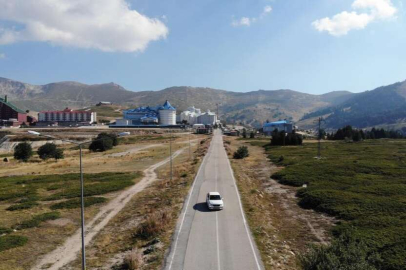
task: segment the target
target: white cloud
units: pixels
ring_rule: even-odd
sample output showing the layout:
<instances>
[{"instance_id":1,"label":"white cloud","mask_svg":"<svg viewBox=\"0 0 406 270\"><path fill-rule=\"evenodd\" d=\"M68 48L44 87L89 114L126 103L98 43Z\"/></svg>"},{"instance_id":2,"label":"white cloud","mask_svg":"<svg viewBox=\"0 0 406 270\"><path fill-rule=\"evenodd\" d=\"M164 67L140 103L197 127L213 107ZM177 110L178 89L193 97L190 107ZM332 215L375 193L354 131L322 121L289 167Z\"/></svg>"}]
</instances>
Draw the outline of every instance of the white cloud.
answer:
<instances>
[{"instance_id":1,"label":"white cloud","mask_svg":"<svg viewBox=\"0 0 406 270\"><path fill-rule=\"evenodd\" d=\"M251 19L247 17L242 17L242 18L238 20L234 20L232 23L232 25L237 27L238 26L250 26L251 24Z\"/></svg>"},{"instance_id":2,"label":"white cloud","mask_svg":"<svg viewBox=\"0 0 406 270\"><path fill-rule=\"evenodd\" d=\"M264 7L263 12L264 13L270 13L272 11L272 7L268 5Z\"/></svg>"},{"instance_id":3,"label":"white cloud","mask_svg":"<svg viewBox=\"0 0 406 270\"><path fill-rule=\"evenodd\" d=\"M147 47L149 42L164 38L168 35L168 30L164 23L157 19L150 18L131 9L126 0L4 0L0 0L0 20L15 22L23 27L0 28L0 44L9 44L24 41L33 41L48 42L55 45L83 48L91 48L109 52L131 52L142 51Z\"/></svg>"},{"instance_id":4,"label":"white cloud","mask_svg":"<svg viewBox=\"0 0 406 270\"><path fill-rule=\"evenodd\" d=\"M262 13L257 17L253 17L251 18L247 17L243 17L239 19L235 20L233 20L231 24L236 27L241 26L249 26L254 23L258 21L258 19L262 19L263 18L272 11L272 7L268 5L266 6L265 6Z\"/></svg>"},{"instance_id":5,"label":"white cloud","mask_svg":"<svg viewBox=\"0 0 406 270\"><path fill-rule=\"evenodd\" d=\"M346 35L349 31L354 30L358 30L363 29L369 24L374 21L379 20L383 20L393 18L398 10L392 5L391 0L355 0L352 5L352 8L356 10L367 10L367 13L358 13L355 11L349 12L345 11L338 14L329 19L328 17L315 21L311 24L320 32L326 31L330 34L334 36L339 36Z\"/></svg>"},{"instance_id":6,"label":"white cloud","mask_svg":"<svg viewBox=\"0 0 406 270\"><path fill-rule=\"evenodd\" d=\"M0 53L0 59L2 59L6 58L6 55L4 53Z\"/></svg>"}]
</instances>

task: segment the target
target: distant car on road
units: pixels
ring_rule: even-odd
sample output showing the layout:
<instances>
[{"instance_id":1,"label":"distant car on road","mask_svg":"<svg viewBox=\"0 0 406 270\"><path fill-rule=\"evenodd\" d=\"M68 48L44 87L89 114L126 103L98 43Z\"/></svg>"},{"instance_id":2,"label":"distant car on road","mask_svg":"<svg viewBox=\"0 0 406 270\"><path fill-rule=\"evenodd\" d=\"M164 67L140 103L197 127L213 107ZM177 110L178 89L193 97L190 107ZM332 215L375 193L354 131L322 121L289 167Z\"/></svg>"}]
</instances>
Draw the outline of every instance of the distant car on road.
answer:
<instances>
[{"instance_id":1,"label":"distant car on road","mask_svg":"<svg viewBox=\"0 0 406 270\"><path fill-rule=\"evenodd\" d=\"M207 194L206 201L207 205L210 210L222 210L224 206L223 198L221 196L218 192L210 192Z\"/></svg>"}]
</instances>

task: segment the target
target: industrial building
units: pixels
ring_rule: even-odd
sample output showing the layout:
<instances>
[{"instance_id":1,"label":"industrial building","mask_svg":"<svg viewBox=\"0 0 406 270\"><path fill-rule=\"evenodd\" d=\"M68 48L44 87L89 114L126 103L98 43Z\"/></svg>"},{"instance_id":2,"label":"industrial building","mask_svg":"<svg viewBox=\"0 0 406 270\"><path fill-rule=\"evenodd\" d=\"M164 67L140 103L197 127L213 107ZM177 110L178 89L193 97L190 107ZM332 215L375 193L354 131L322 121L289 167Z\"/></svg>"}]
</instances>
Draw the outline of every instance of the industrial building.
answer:
<instances>
[{"instance_id":1,"label":"industrial building","mask_svg":"<svg viewBox=\"0 0 406 270\"><path fill-rule=\"evenodd\" d=\"M263 133L268 136L270 136L274 130L283 131L284 131L287 133L292 133L293 129L293 124L286 120L281 120L283 121L279 121L266 123L263 125Z\"/></svg>"},{"instance_id":2,"label":"industrial building","mask_svg":"<svg viewBox=\"0 0 406 270\"><path fill-rule=\"evenodd\" d=\"M216 124L217 120L217 115L209 110L207 110L207 112L203 113L202 114L201 109L198 109L193 106L180 114L179 122L186 122L190 125L200 124L213 126Z\"/></svg>"},{"instance_id":3,"label":"industrial building","mask_svg":"<svg viewBox=\"0 0 406 270\"><path fill-rule=\"evenodd\" d=\"M172 126L176 125L176 108L171 105L169 101L166 101L162 106L152 107L149 106L145 107L141 107L134 109L127 110L123 111L123 119L117 119L115 126L168 126Z\"/></svg>"},{"instance_id":4,"label":"industrial building","mask_svg":"<svg viewBox=\"0 0 406 270\"><path fill-rule=\"evenodd\" d=\"M209 125L214 126L217 122L217 115L209 110L208 111L202 114L197 117L197 123L200 124Z\"/></svg>"},{"instance_id":5,"label":"industrial building","mask_svg":"<svg viewBox=\"0 0 406 270\"><path fill-rule=\"evenodd\" d=\"M185 122L189 124L189 125L193 125L197 123L197 119L200 114L201 116L201 109L196 108L193 106L191 107L190 107L185 111L183 111L180 115L179 123L180 122Z\"/></svg>"},{"instance_id":6,"label":"industrial building","mask_svg":"<svg viewBox=\"0 0 406 270\"><path fill-rule=\"evenodd\" d=\"M91 124L97 121L97 113L90 111L78 111L67 108L62 111L43 111L38 113L38 117L39 125L44 125L57 123L59 125L77 125L81 124L82 125Z\"/></svg>"},{"instance_id":7,"label":"industrial building","mask_svg":"<svg viewBox=\"0 0 406 270\"><path fill-rule=\"evenodd\" d=\"M6 95L5 98L0 98L0 118L1 122L0 125L5 126L19 126L22 124L28 124L27 113L24 111L18 108L13 104L8 101L8 97ZM32 118L33 119L34 118L30 117L30 122Z\"/></svg>"}]
</instances>

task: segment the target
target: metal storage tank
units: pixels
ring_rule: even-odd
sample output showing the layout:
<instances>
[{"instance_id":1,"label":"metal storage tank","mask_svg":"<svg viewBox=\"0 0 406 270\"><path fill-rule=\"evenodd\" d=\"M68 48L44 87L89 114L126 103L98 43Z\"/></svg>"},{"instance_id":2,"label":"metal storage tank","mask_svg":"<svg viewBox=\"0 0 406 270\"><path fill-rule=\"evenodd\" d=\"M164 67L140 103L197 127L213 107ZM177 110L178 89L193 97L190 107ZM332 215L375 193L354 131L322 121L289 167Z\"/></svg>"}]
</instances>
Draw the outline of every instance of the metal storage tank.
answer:
<instances>
[{"instance_id":1,"label":"metal storage tank","mask_svg":"<svg viewBox=\"0 0 406 270\"><path fill-rule=\"evenodd\" d=\"M176 125L176 109L168 102L170 101L166 101L163 106L159 108L159 115L160 125Z\"/></svg>"}]
</instances>

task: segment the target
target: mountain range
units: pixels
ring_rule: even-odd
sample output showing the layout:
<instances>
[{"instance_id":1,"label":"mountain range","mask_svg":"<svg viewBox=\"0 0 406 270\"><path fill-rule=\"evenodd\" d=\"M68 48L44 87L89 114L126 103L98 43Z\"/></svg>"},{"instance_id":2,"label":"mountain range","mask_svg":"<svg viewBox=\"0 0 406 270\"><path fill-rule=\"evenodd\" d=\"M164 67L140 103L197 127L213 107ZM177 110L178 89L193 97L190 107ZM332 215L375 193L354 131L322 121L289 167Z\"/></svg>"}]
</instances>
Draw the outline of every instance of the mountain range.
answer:
<instances>
[{"instance_id":1,"label":"mountain range","mask_svg":"<svg viewBox=\"0 0 406 270\"><path fill-rule=\"evenodd\" d=\"M336 128L346 124L362 127L406 122L406 82L398 83L357 94L346 91L336 91L321 95L314 95L286 89L280 90L261 90L242 93L209 88L181 86L168 88L158 91L130 91L114 83L89 85L76 82L61 82L42 85L33 85L4 78L0 78L0 96L8 95L11 101L22 109L36 111L62 109L66 107L75 108L81 108L91 106L101 101L109 101L126 108L149 105L153 106L162 104L168 99L180 112L190 106L195 106L204 110L216 111L218 105L220 117L228 123L241 123L257 127L267 120L271 121L283 119L288 119L297 123L301 127L308 128L314 126L314 120L322 115L325 119L325 125L329 128Z\"/></svg>"}]
</instances>

